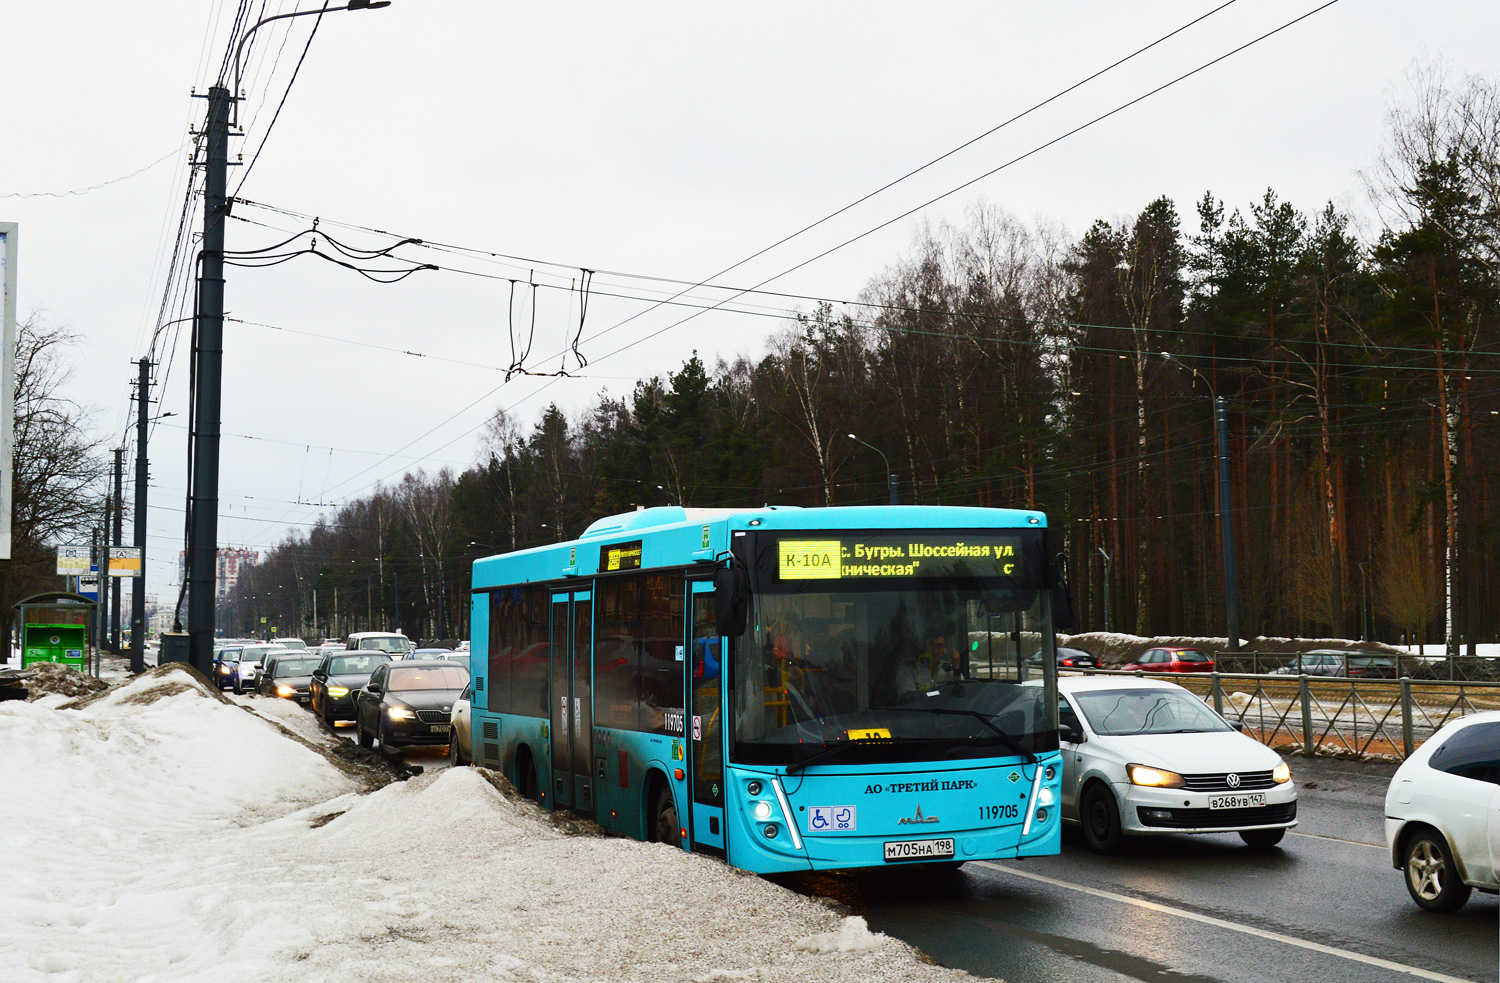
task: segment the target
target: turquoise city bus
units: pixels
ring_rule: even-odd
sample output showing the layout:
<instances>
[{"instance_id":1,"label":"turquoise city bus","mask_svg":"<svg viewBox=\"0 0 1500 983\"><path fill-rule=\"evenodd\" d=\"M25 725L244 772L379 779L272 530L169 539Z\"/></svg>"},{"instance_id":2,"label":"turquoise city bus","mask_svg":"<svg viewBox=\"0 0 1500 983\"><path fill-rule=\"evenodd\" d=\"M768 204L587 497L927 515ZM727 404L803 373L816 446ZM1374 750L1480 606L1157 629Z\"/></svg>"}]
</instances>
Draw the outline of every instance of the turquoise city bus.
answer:
<instances>
[{"instance_id":1,"label":"turquoise city bus","mask_svg":"<svg viewBox=\"0 0 1500 983\"><path fill-rule=\"evenodd\" d=\"M504 772L523 793L550 807L583 812L611 832L714 855L759 874L1056 854L1061 846L1054 609L1065 620L1066 590L1049 559L1045 516L1038 512L981 508L884 506L710 510L658 507L600 519L575 540L478 560L473 567L472 754L477 764Z\"/></svg>"}]
</instances>

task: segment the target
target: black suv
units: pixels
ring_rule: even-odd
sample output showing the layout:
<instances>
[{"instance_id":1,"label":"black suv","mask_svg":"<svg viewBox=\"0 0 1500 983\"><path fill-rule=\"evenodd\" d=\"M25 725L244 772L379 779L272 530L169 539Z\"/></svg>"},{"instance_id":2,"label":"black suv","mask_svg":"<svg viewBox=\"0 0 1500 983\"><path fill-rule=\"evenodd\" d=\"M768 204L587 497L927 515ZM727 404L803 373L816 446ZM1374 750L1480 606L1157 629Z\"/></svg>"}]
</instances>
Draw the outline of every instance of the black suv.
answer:
<instances>
[{"instance_id":1,"label":"black suv","mask_svg":"<svg viewBox=\"0 0 1500 983\"><path fill-rule=\"evenodd\" d=\"M387 664L391 660L387 653L372 651L353 653L339 651L324 656L323 661L313 673L309 685L311 708L330 728L338 720L355 719L355 696L368 682L376 669Z\"/></svg>"}]
</instances>

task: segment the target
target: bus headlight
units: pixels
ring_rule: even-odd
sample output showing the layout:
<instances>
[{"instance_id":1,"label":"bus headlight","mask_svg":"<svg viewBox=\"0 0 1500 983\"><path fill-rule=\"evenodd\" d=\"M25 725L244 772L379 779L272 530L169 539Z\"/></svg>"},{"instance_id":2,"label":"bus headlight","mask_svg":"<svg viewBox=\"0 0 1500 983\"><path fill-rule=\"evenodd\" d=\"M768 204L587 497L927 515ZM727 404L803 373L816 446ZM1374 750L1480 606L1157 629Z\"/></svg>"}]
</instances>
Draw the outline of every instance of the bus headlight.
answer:
<instances>
[{"instance_id":1,"label":"bus headlight","mask_svg":"<svg viewBox=\"0 0 1500 983\"><path fill-rule=\"evenodd\" d=\"M1047 786L1043 786L1038 790L1037 797L1038 805L1043 807L1052 805L1054 801L1054 794L1052 789ZM1038 820L1044 818L1042 809L1038 809Z\"/></svg>"},{"instance_id":2,"label":"bus headlight","mask_svg":"<svg viewBox=\"0 0 1500 983\"><path fill-rule=\"evenodd\" d=\"M772 815L773 810L770 801L761 800L754 803L752 809L754 815L757 820L768 820Z\"/></svg>"},{"instance_id":3,"label":"bus headlight","mask_svg":"<svg viewBox=\"0 0 1500 983\"><path fill-rule=\"evenodd\" d=\"M779 834L779 826L775 823L767 823L764 828L764 835L769 839L775 839Z\"/></svg>"}]
</instances>

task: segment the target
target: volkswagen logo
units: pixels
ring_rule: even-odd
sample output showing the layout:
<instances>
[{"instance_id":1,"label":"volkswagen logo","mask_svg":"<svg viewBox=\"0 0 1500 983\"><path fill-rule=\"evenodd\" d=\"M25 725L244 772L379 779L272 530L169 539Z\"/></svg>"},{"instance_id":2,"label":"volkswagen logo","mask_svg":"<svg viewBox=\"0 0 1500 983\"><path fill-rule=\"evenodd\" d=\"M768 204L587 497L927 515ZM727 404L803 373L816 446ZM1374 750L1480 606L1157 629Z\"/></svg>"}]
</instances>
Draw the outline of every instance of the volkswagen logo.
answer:
<instances>
[{"instance_id":1,"label":"volkswagen logo","mask_svg":"<svg viewBox=\"0 0 1500 983\"><path fill-rule=\"evenodd\" d=\"M1228 773L1225 780L1227 787L1231 789L1235 789L1239 787L1241 782L1240 776L1236 773Z\"/></svg>"}]
</instances>

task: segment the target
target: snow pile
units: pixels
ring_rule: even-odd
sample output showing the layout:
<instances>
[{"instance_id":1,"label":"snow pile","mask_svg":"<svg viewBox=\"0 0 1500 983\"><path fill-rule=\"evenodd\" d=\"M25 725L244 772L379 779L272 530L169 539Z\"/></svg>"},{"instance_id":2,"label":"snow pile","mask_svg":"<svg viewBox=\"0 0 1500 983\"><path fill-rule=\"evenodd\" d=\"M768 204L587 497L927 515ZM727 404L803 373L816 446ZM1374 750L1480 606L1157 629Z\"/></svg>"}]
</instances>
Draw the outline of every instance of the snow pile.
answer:
<instances>
[{"instance_id":1,"label":"snow pile","mask_svg":"<svg viewBox=\"0 0 1500 983\"><path fill-rule=\"evenodd\" d=\"M67 665L45 662L32 664L26 671L34 673L25 683L29 700L35 700L44 696L55 694L70 698L89 695L104 690L108 684Z\"/></svg>"},{"instance_id":2,"label":"snow pile","mask_svg":"<svg viewBox=\"0 0 1500 983\"><path fill-rule=\"evenodd\" d=\"M960 981L968 975L926 964L907 946L796 894L705 857L629 840L569 834L540 810L476 768L448 769L359 796L356 783L317 752L209 690L197 676L163 668L113 690L79 709L52 709L36 703L0 703L0 739L15 751L0 765L0 839L5 865L0 881L0 979L10 983L84 983L119 980L343 983L492 980L621 981L704 980L819 981Z\"/></svg>"},{"instance_id":3,"label":"snow pile","mask_svg":"<svg viewBox=\"0 0 1500 983\"><path fill-rule=\"evenodd\" d=\"M798 949L816 953L839 952L845 953L870 951L879 948L886 937L880 933L871 933L864 918L857 916L851 916L844 919L843 923L837 932L814 935L799 939L796 944Z\"/></svg>"}]
</instances>

